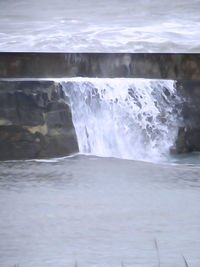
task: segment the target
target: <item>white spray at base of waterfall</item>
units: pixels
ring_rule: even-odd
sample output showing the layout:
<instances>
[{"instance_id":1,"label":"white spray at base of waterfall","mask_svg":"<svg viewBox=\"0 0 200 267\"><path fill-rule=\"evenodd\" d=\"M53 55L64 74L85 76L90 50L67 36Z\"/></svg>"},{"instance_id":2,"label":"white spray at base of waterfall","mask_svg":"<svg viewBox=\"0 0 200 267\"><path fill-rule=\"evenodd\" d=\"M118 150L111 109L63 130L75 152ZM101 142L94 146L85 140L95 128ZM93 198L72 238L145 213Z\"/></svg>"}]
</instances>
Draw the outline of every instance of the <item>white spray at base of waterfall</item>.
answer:
<instances>
[{"instance_id":1,"label":"white spray at base of waterfall","mask_svg":"<svg viewBox=\"0 0 200 267\"><path fill-rule=\"evenodd\" d=\"M174 81L168 80L156 80L140 79L118 78L109 79L95 78L74 78L62 80L62 85L66 95L68 97L72 112L72 117L78 140L80 153L106 157L114 157L126 159L161 161L166 159L169 155L170 147L172 147L176 138L179 124L181 120L177 106L182 101L177 95Z\"/></svg>"}]
</instances>

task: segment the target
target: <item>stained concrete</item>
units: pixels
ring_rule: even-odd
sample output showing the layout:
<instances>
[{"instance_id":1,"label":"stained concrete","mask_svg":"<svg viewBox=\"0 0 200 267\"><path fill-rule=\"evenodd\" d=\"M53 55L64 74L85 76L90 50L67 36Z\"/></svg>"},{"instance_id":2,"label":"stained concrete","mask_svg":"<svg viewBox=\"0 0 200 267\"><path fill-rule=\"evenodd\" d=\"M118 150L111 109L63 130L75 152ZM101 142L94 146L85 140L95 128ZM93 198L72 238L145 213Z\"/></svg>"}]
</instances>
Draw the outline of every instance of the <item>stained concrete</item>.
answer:
<instances>
[{"instance_id":1,"label":"stained concrete","mask_svg":"<svg viewBox=\"0 0 200 267\"><path fill-rule=\"evenodd\" d=\"M71 77L75 77L79 76L84 77L109 77L107 78L118 77L144 78L159 79L172 79L177 80L181 79L190 80L200 80L200 54L196 54L150 53L0 53L0 78L50 78Z\"/></svg>"}]
</instances>

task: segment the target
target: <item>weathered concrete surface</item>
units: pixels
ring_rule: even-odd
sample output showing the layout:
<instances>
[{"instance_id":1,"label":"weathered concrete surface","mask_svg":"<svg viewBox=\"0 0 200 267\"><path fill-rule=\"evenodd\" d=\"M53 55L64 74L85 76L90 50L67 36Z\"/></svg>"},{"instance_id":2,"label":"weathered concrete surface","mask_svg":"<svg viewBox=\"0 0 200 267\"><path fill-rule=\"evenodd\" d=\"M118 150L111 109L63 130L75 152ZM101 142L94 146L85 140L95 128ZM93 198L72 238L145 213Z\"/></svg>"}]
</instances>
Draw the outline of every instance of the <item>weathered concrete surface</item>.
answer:
<instances>
[{"instance_id":1,"label":"weathered concrete surface","mask_svg":"<svg viewBox=\"0 0 200 267\"><path fill-rule=\"evenodd\" d=\"M189 81L185 80L187 81L179 81L177 84L177 90L179 95L184 99L183 103L181 107L181 115L183 119L183 126L179 128L177 139L175 143L175 152L178 153L186 153L196 151L200 151L200 82L198 81Z\"/></svg>"},{"instance_id":2,"label":"weathered concrete surface","mask_svg":"<svg viewBox=\"0 0 200 267\"><path fill-rule=\"evenodd\" d=\"M65 96L60 85L52 81L1 81L0 84L0 160L22 159L55 157L68 155L78 151L78 147L76 135L72 120L70 109L66 101Z\"/></svg>"},{"instance_id":3,"label":"weathered concrete surface","mask_svg":"<svg viewBox=\"0 0 200 267\"><path fill-rule=\"evenodd\" d=\"M74 77L78 76L87 77L124 77L143 78L166 79L170 79L179 80L183 79L194 80L200 80L200 54L176 54L168 53L164 54L158 53L82 53L0 53L0 78L46 78Z\"/></svg>"}]
</instances>

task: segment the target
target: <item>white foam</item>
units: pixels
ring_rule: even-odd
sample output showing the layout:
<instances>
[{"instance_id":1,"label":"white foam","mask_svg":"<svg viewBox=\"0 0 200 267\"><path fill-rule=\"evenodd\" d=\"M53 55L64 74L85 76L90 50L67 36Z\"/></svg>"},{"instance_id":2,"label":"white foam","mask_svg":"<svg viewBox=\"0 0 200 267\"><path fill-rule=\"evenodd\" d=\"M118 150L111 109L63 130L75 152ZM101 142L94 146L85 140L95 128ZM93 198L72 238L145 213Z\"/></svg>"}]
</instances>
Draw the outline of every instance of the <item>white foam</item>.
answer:
<instances>
[{"instance_id":1,"label":"white foam","mask_svg":"<svg viewBox=\"0 0 200 267\"><path fill-rule=\"evenodd\" d=\"M26 0L26 6L23 0L12 1L0 0L0 51L6 51L31 52L31 51L44 52L134 52L199 52L200 48L200 42L199 1L189 1L183 0L177 1L169 0L157 1L159 0L151 1L141 0L139 4L136 0L128 1L110 0L95 2L95 6L92 0L82 1L73 1L57 0L56 4L51 0L45 0L35 1L33 5L31 0Z\"/></svg>"},{"instance_id":2,"label":"white foam","mask_svg":"<svg viewBox=\"0 0 200 267\"><path fill-rule=\"evenodd\" d=\"M159 161L167 157L176 137L178 128L178 113L175 112L175 105L181 100L176 96L175 81L136 79L124 79L122 78L106 79L72 78L61 82L71 105L73 120L76 130L79 145L80 153L83 153L106 157L115 157L127 159Z\"/></svg>"}]
</instances>

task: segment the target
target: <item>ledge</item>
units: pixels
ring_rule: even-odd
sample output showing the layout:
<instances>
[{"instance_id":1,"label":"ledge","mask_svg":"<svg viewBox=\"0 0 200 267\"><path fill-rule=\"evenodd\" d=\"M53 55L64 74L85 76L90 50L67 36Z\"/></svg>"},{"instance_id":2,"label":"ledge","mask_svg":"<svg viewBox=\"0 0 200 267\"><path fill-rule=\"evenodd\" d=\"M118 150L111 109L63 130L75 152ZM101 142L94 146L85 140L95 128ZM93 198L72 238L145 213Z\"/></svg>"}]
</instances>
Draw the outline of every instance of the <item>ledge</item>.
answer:
<instances>
[{"instance_id":1,"label":"ledge","mask_svg":"<svg viewBox=\"0 0 200 267\"><path fill-rule=\"evenodd\" d=\"M162 79L185 80L200 80L200 54L189 54L157 53L14 53L1 52L0 55L0 78L44 78L79 77L90 77L109 78L116 77Z\"/></svg>"}]
</instances>

